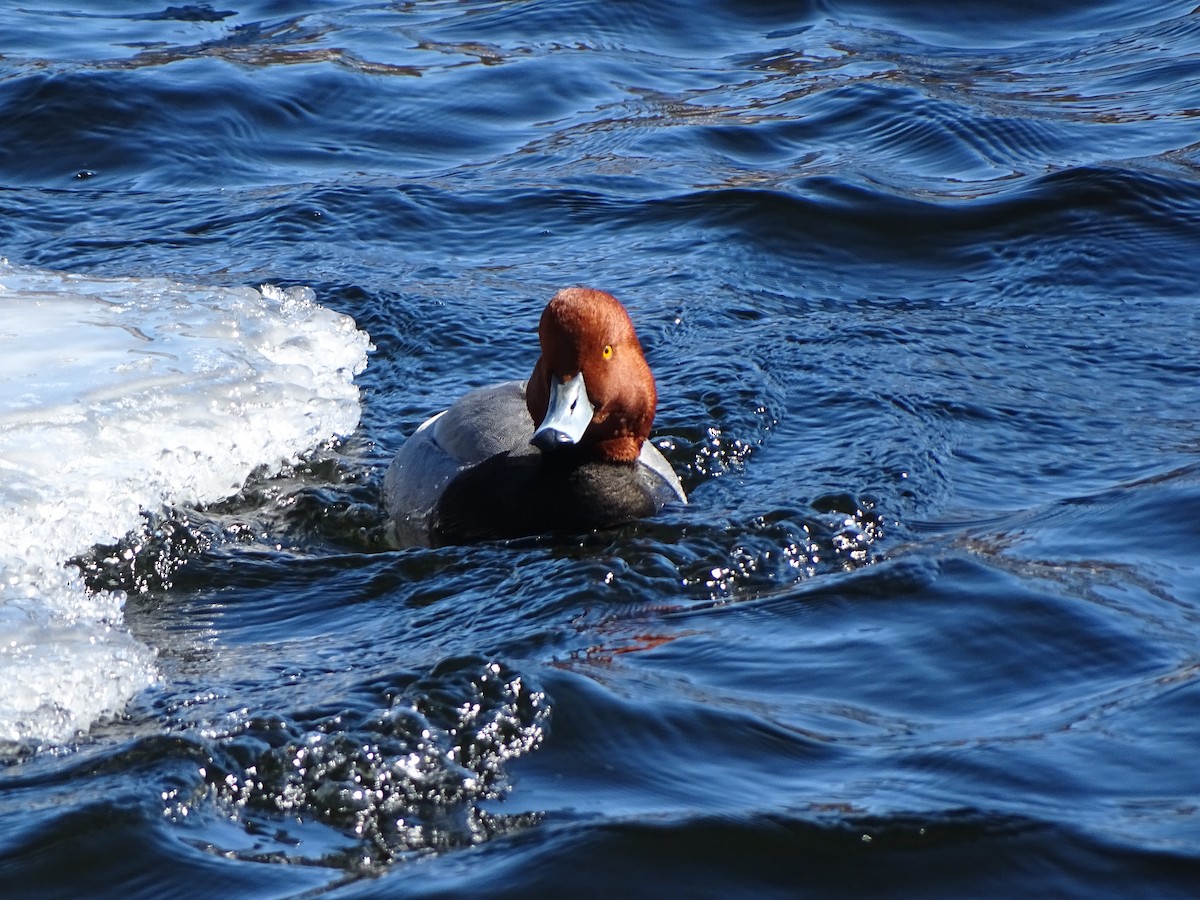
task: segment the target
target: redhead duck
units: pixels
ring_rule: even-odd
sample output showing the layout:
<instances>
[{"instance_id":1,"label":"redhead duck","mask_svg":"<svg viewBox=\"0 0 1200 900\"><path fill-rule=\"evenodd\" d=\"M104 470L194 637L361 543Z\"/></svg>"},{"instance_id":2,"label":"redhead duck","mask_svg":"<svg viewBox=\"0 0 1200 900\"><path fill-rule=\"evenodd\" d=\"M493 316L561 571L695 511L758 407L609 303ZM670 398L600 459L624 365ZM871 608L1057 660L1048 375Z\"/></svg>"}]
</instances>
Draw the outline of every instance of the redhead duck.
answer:
<instances>
[{"instance_id":1,"label":"redhead duck","mask_svg":"<svg viewBox=\"0 0 1200 900\"><path fill-rule=\"evenodd\" d=\"M607 527L656 513L666 502L687 502L681 484L665 458L647 441L658 400L654 380L626 309L604 291L577 287L559 291L546 306L539 323L540 355L527 382L513 381L470 391L445 410L423 423L398 451L385 476L385 499L397 544L433 546Z\"/></svg>"}]
</instances>

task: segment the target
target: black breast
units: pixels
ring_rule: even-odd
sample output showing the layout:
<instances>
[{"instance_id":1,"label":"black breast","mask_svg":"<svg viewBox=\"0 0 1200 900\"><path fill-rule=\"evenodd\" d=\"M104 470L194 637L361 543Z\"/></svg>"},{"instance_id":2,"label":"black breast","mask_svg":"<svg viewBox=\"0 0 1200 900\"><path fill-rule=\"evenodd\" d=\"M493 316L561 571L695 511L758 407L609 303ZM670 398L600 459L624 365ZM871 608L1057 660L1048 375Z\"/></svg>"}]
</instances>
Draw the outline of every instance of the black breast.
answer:
<instances>
[{"instance_id":1,"label":"black breast","mask_svg":"<svg viewBox=\"0 0 1200 900\"><path fill-rule=\"evenodd\" d=\"M530 452L517 455L502 453L458 474L447 486L435 508L430 540L434 546L519 537L554 532L578 532L609 527L655 514L664 502L658 476L637 464L561 461Z\"/></svg>"}]
</instances>

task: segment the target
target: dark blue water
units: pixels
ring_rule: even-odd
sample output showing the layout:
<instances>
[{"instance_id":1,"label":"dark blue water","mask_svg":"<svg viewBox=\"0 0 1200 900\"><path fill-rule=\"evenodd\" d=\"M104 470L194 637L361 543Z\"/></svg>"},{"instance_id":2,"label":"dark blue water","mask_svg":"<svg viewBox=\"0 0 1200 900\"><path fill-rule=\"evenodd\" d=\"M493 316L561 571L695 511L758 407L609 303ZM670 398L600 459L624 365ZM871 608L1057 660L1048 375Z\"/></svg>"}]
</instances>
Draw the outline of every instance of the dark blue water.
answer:
<instances>
[{"instance_id":1,"label":"dark blue water","mask_svg":"<svg viewBox=\"0 0 1200 900\"><path fill-rule=\"evenodd\" d=\"M1200 17L1187 2L1029 4L460 2L352 3L34 3L4 11L0 37L0 254L19 264L130 279L166 275L194 284L310 284L324 305L353 317L374 341L358 434L212 508L153 513L131 563L110 565L106 548L79 560L94 587L129 590L124 624L157 653L162 682L70 744L8 747L0 773L0 871L6 896L244 896L608 896L1187 897L1200 890L1200 350ZM692 504L615 532L432 551L387 549L379 500L384 467L405 435L467 388L529 373L540 307L559 286L604 287L628 305L659 381L656 439L684 481Z\"/></svg>"}]
</instances>

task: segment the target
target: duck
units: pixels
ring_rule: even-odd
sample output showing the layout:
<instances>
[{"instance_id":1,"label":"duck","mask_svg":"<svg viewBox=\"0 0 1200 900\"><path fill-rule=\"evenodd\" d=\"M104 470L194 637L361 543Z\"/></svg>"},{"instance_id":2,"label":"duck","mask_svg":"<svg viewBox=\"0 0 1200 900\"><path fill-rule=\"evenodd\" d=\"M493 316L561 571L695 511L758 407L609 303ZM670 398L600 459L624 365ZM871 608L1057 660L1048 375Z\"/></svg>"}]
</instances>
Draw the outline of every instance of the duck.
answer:
<instances>
[{"instance_id":1,"label":"duck","mask_svg":"<svg viewBox=\"0 0 1200 900\"><path fill-rule=\"evenodd\" d=\"M399 448L385 475L383 493L395 545L439 547L558 533L578 533L603 529L655 515L668 503L688 503L679 478L657 448L648 440L657 405L657 386L628 312L614 296L596 288L574 287L558 291L543 310L538 327L540 354L528 379L504 382L468 391L445 410L426 420Z\"/></svg>"}]
</instances>

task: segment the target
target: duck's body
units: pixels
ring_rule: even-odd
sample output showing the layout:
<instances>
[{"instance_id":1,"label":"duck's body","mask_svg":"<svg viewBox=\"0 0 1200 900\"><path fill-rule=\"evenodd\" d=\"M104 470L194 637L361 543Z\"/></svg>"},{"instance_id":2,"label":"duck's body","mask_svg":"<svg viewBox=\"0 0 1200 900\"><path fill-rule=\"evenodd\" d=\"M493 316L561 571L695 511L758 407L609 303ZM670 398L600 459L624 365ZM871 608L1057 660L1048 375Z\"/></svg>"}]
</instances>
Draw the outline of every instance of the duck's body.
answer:
<instances>
[{"instance_id":1,"label":"duck's body","mask_svg":"<svg viewBox=\"0 0 1200 900\"><path fill-rule=\"evenodd\" d=\"M529 382L511 381L468 392L447 410L427 420L399 450L385 477L385 499L399 545L438 545L608 527L655 513L668 502L687 502L681 484L664 457L647 440L656 401L655 385L626 312L614 298L603 292L577 288L559 292L546 309L539 330L543 350Z\"/></svg>"},{"instance_id":2,"label":"duck's body","mask_svg":"<svg viewBox=\"0 0 1200 900\"><path fill-rule=\"evenodd\" d=\"M522 536L547 531L579 531L606 527L654 514L667 502L687 502L683 488L668 462L656 448L646 441L635 464L565 459L557 465L531 443L535 427L526 409L525 382L512 381L470 391L446 410L427 420L401 447L384 478L385 499L400 546L442 545Z\"/></svg>"}]
</instances>

